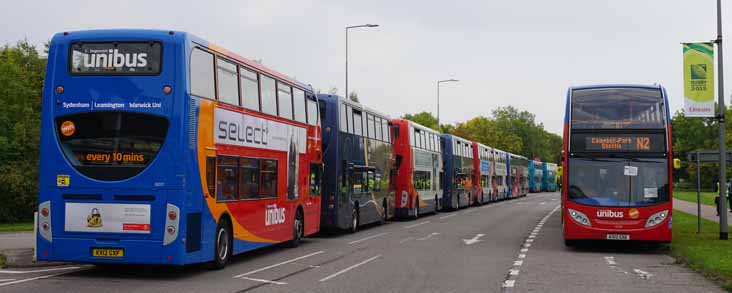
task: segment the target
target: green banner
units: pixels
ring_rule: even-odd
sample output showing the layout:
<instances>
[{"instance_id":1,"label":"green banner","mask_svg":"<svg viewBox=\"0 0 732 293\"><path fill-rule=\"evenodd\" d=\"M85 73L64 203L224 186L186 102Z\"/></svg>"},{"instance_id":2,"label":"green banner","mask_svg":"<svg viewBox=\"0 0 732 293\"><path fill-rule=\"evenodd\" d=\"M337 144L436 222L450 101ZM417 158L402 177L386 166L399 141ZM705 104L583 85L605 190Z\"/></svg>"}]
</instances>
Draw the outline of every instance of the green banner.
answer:
<instances>
[{"instance_id":1,"label":"green banner","mask_svg":"<svg viewBox=\"0 0 732 293\"><path fill-rule=\"evenodd\" d=\"M683 53L684 59L683 63L684 79L684 109L686 117L714 117L714 54L713 43L705 42L707 43L689 43L683 44Z\"/></svg>"}]
</instances>

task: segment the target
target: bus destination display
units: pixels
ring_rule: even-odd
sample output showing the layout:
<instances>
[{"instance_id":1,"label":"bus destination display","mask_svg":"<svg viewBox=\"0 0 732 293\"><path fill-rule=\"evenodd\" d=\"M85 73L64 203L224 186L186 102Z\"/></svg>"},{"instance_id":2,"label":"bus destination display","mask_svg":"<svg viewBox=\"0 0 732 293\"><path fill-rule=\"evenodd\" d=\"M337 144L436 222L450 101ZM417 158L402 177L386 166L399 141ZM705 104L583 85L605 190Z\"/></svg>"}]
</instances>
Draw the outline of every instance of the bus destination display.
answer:
<instances>
[{"instance_id":1,"label":"bus destination display","mask_svg":"<svg viewBox=\"0 0 732 293\"><path fill-rule=\"evenodd\" d=\"M573 151L586 152L661 152L665 150L665 140L663 134L575 134L573 137Z\"/></svg>"}]
</instances>

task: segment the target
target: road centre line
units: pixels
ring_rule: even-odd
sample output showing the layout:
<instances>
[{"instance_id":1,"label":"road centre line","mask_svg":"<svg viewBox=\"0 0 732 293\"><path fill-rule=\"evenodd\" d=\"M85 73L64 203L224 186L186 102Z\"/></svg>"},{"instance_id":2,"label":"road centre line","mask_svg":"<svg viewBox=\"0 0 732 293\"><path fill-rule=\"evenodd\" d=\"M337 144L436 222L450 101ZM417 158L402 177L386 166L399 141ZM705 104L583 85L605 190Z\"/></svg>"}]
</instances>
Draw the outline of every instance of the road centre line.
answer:
<instances>
[{"instance_id":1,"label":"road centre line","mask_svg":"<svg viewBox=\"0 0 732 293\"><path fill-rule=\"evenodd\" d=\"M247 277L243 276L245 277L240 277L240 279L248 280L258 282L270 284L281 285L285 285L288 283L283 282L267 280L263 279L253 278Z\"/></svg>"},{"instance_id":2,"label":"road centre line","mask_svg":"<svg viewBox=\"0 0 732 293\"><path fill-rule=\"evenodd\" d=\"M32 281L49 278L62 275L80 271L85 270L87 268L83 268L79 270L68 271L56 273L48 275L46 275L35 277L24 279L17 280L5 283L0 283L0 287L22 283Z\"/></svg>"},{"instance_id":3,"label":"road centre line","mask_svg":"<svg viewBox=\"0 0 732 293\"><path fill-rule=\"evenodd\" d=\"M369 236L356 240L352 241L348 243L350 245L365 241L370 239L382 236L389 234L389 232L384 232L380 233Z\"/></svg>"},{"instance_id":4,"label":"road centre line","mask_svg":"<svg viewBox=\"0 0 732 293\"><path fill-rule=\"evenodd\" d=\"M430 221L425 221L418 223L403 227L406 229L412 228L422 225L430 223Z\"/></svg>"},{"instance_id":5,"label":"road centre line","mask_svg":"<svg viewBox=\"0 0 732 293\"><path fill-rule=\"evenodd\" d=\"M320 282L324 282L349 271L360 266L372 261L383 256L380 254L375 256L374 256L359 263L355 264L335 273L323 278L318 281Z\"/></svg>"},{"instance_id":6,"label":"road centre line","mask_svg":"<svg viewBox=\"0 0 732 293\"><path fill-rule=\"evenodd\" d=\"M323 253L325 252L323 251L318 251L292 259L275 264L271 265L258 269L245 273L232 277L235 278L241 278L245 276L251 275L255 273L270 269L279 266L290 263L309 257Z\"/></svg>"},{"instance_id":7,"label":"road centre line","mask_svg":"<svg viewBox=\"0 0 732 293\"><path fill-rule=\"evenodd\" d=\"M16 279L0 279L0 282L14 281Z\"/></svg>"},{"instance_id":8,"label":"road centre line","mask_svg":"<svg viewBox=\"0 0 732 293\"><path fill-rule=\"evenodd\" d=\"M457 215L458 214L453 214L455 213L444 216L443 216L438 219L445 219L453 217Z\"/></svg>"},{"instance_id":9,"label":"road centre line","mask_svg":"<svg viewBox=\"0 0 732 293\"><path fill-rule=\"evenodd\" d=\"M401 242L398 243L402 244L409 241L415 239L412 237L408 237L406 238L405 238L399 241Z\"/></svg>"},{"instance_id":10,"label":"road centre line","mask_svg":"<svg viewBox=\"0 0 732 293\"><path fill-rule=\"evenodd\" d=\"M65 270L78 269L81 267L73 266L71 267L62 267L58 268L42 269L25 271L11 270L0 270L0 273L11 274L19 274L36 273L47 272Z\"/></svg>"}]
</instances>

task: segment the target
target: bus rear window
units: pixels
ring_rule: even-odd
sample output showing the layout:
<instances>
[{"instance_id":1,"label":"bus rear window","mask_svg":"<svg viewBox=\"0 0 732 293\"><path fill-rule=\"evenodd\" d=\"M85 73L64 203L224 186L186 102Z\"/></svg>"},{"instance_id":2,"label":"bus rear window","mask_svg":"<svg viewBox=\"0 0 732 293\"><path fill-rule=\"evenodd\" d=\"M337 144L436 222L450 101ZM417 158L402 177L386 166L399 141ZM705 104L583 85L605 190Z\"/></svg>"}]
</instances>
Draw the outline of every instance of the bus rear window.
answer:
<instances>
[{"instance_id":1,"label":"bus rear window","mask_svg":"<svg viewBox=\"0 0 732 293\"><path fill-rule=\"evenodd\" d=\"M94 179L111 181L127 179L138 174L148 166L155 158L163 144L168 128L168 120L163 117L147 114L127 112L109 112L105 111L76 114L58 117L55 122L58 138L64 154L69 162L82 174Z\"/></svg>"},{"instance_id":2,"label":"bus rear window","mask_svg":"<svg viewBox=\"0 0 732 293\"><path fill-rule=\"evenodd\" d=\"M162 47L161 43L157 42L96 42L92 43L78 42L71 45L69 64L69 70L71 74L76 75L156 75L160 73L162 59L161 55Z\"/></svg>"},{"instance_id":3,"label":"bus rear window","mask_svg":"<svg viewBox=\"0 0 732 293\"><path fill-rule=\"evenodd\" d=\"M664 99L659 89L643 88L602 88L598 89L580 89L572 91L571 128L576 129L664 129L666 117Z\"/></svg>"}]
</instances>

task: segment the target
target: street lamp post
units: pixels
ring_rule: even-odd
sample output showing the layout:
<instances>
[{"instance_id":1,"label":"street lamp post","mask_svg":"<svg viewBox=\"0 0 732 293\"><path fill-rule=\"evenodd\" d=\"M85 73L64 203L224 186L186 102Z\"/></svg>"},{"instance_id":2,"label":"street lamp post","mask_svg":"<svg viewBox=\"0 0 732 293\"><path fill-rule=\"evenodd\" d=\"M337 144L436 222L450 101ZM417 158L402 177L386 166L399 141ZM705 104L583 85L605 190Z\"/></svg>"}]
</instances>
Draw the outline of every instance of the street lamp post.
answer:
<instances>
[{"instance_id":1,"label":"street lamp post","mask_svg":"<svg viewBox=\"0 0 732 293\"><path fill-rule=\"evenodd\" d=\"M439 108L440 102L439 104L440 98L440 85L441 83L450 82L457 82L460 80L454 79L449 79L445 80L441 80L437 81L437 123L439 128L440 116L440 112Z\"/></svg>"},{"instance_id":2,"label":"street lamp post","mask_svg":"<svg viewBox=\"0 0 732 293\"><path fill-rule=\"evenodd\" d=\"M377 27L380 25L376 24L362 24L364 25L347 26L345 29L345 46L346 52L345 57L346 55L345 67L346 65L345 72L345 98L347 99L349 98L348 85L348 31L349 29L360 28L365 28L363 27L370 28Z\"/></svg>"}]
</instances>

